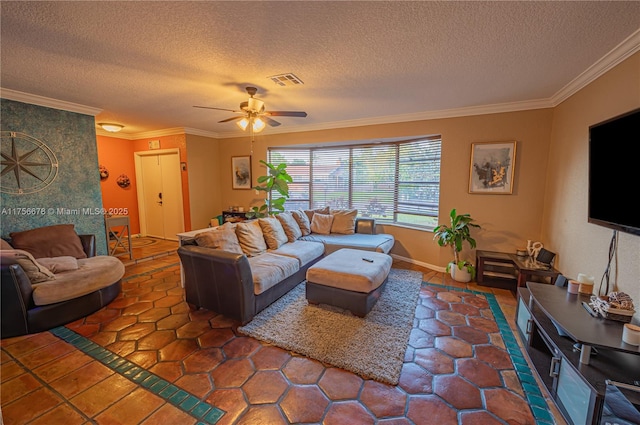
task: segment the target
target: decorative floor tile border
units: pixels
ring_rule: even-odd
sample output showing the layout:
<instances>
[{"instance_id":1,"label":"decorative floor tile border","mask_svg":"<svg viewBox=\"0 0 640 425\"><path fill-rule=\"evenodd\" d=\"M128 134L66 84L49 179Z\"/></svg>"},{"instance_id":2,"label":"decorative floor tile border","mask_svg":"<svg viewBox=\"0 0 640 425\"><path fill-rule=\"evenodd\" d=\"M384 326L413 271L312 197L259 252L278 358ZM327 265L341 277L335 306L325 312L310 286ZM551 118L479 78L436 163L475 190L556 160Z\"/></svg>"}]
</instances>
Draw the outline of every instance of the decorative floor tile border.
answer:
<instances>
[{"instance_id":1,"label":"decorative floor tile border","mask_svg":"<svg viewBox=\"0 0 640 425\"><path fill-rule=\"evenodd\" d=\"M197 425L213 425L217 423L225 412L214 406L202 401L197 397L137 365L65 327L61 326L50 330L50 332L136 384L145 388L198 420Z\"/></svg>"},{"instance_id":2,"label":"decorative floor tile border","mask_svg":"<svg viewBox=\"0 0 640 425\"><path fill-rule=\"evenodd\" d=\"M65 327L61 326L50 330L50 332L133 382L145 388L198 420L197 425L215 425L225 412L218 408L202 401L197 397L179 388L158 376L114 353L88 339ZM135 278L160 272L179 265L179 261L147 271L124 277L123 282Z\"/></svg>"},{"instance_id":3,"label":"decorative floor tile border","mask_svg":"<svg viewBox=\"0 0 640 425\"><path fill-rule=\"evenodd\" d=\"M525 358L514 334L499 305L494 294L490 293L455 287L429 282L423 282L425 285L442 287L451 291L471 293L475 295L480 295L486 298L510 357L513 365L533 414L537 425L553 425L555 422L545 399L536 380L535 376Z\"/></svg>"}]
</instances>

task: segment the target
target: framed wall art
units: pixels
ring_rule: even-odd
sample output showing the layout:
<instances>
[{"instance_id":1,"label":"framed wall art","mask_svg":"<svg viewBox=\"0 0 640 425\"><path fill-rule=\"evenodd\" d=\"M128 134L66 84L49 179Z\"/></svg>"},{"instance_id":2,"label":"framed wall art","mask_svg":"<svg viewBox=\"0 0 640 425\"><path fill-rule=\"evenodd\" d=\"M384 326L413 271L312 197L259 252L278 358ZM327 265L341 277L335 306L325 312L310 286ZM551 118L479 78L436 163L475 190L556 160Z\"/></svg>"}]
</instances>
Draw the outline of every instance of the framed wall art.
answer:
<instances>
[{"instance_id":1,"label":"framed wall art","mask_svg":"<svg viewBox=\"0 0 640 425\"><path fill-rule=\"evenodd\" d=\"M516 141L510 142L497 142L473 143L471 151L470 176L469 181L469 193L502 194L512 194L514 183L515 160L516 150Z\"/></svg>"},{"instance_id":2,"label":"framed wall art","mask_svg":"<svg viewBox=\"0 0 640 425\"><path fill-rule=\"evenodd\" d=\"M232 157L232 189L251 189L251 156L240 156L238 157Z\"/></svg>"}]
</instances>

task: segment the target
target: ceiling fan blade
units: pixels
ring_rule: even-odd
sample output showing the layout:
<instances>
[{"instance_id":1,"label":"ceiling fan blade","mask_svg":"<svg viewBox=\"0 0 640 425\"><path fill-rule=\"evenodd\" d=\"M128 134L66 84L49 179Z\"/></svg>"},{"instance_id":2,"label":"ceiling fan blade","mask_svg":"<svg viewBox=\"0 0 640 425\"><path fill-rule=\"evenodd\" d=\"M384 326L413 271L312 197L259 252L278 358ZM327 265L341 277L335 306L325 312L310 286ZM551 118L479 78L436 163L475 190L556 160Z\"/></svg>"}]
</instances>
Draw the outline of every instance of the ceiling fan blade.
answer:
<instances>
[{"instance_id":1,"label":"ceiling fan blade","mask_svg":"<svg viewBox=\"0 0 640 425\"><path fill-rule=\"evenodd\" d=\"M281 125L281 123L270 118L266 116L261 116L260 118L264 120L267 124L273 127L275 127Z\"/></svg>"},{"instance_id":2,"label":"ceiling fan blade","mask_svg":"<svg viewBox=\"0 0 640 425\"><path fill-rule=\"evenodd\" d=\"M274 116L280 116L299 117L306 117L307 113L306 112L298 111L265 111L264 113L265 115Z\"/></svg>"},{"instance_id":3,"label":"ceiling fan blade","mask_svg":"<svg viewBox=\"0 0 640 425\"><path fill-rule=\"evenodd\" d=\"M233 121L241 120L245 116L239 116L237 117L233 117L219 121L217 122L219 123L223 123Z\"/></svg>"},{"instance_id":4,"label":"ceiling fan blade","mask_svg":"<svg viewBox=\"0 0 640 425\"><path fill-rule=\"evenodd\" d=\"M223 108L212 107L200 106L192 106L196 108L208 109L217 110L233 112L238 113L244 112L243 111L227 109Z\"/></svg>"}]
</instances>

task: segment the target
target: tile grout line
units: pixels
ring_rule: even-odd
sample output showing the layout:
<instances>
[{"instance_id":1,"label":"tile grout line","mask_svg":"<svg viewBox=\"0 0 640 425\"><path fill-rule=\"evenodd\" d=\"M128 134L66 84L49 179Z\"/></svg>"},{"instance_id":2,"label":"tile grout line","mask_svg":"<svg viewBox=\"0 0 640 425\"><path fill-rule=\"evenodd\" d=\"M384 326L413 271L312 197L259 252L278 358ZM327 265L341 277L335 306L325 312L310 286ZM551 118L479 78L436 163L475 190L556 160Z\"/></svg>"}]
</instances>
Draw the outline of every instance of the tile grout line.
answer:
<instances>
[{"instance_id":1,"label":"tile grout line","mask_svg":"<svg viewBox=\"0 0 640 425\"><path fill-rule=\"evenodd\" d=\"M114 353L94 342L63 326L50 329L50 332L114 371L138 385L152 392L199 421L196 425L215 425L226 412L201 400L197 397L137 365Z\"/></svg>"},{"instance_id":2,"label":"tile grout line","mask_svg":"<svg viewBox=\"0 0 640 425\"><path fill-rule=\"evenodd\" d=\"M167 381L84 337L68 328L62 326L50 330L50 332L121 375L164 399L168 402L200 421L195 425L212 425L218 422L225 412L217 407L201 401L196 397L170 383ZM162 271L179 265L179 261L147 271L124 277L123 282L128 280Z\"/></svg>"},{"instance_id":3,"label":"tile grout line","mask_svg":"<svg viewBox=\"0 0 640 425\"><path fill-rule=\"evenodd\" d=\"M485 296L496 322L501 335L505 343L509 356L519 380L527 401L534 416L537 425L554 425L553 417L536 380L506 319L496 299L495 295L489 292L485 292L428 282L424 282L425 285L442 287L452 291L460 291Z\"/></svg>"},{"instance_id":4,"label":"tile grout line","mask_svg":"<svg viewBox=\"0 0 640 425\"><path fill-rule=\"evenodd\" d=\"M122 278L123 283L124 282L138 277L147 275L159 272L167 269L173 267L178 266L181 264L178 262L170 264L163 266L147 271L128 276Z\"/></svg>"},{"instance_id":5,"label":"tile grout line","mask_svg":"<svg viewBox=\"0 0 640 425\"><path fill-rule=\"evenodd\" d=\"M24 397L41 388L44 388L59 397L62 403L66 403L69 407L77 413L84 419L90 423L94 422L89 416L79 409L64 395L34 372L34 370L26 366L22 361L7 350L3 349L4 354L6 355L22 369L24 373L29 375L36 380L40 384L40 388L34 390L23 394L18 398L12 401L8 404L16 402L20 398ZM37 417L30 420L35 420L39 417L43 416L62 405L60 403L49 410L42 413ZM0 424L3 424L1 412L0 413ZM22 375L18 375L11 378L14 379Z\"/></svg>"}]
</instances>

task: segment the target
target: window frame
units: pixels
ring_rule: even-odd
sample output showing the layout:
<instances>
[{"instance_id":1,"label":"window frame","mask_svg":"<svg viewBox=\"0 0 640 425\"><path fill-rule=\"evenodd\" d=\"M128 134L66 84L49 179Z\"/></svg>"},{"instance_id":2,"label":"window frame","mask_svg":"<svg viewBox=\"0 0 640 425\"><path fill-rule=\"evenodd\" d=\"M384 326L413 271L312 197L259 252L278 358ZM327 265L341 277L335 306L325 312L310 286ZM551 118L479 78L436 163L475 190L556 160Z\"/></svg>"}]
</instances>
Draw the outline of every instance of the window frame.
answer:
<instances>
[{"instance_id":1,"label":"window frame","mask_svg":"<svg viewBox=\"0 0 640 425\"><path fill-rule=\"evenodd\" d=\"M431 135L412 139L361 143L332 143L328 146L293 146L269 147L267 153L268 162L274 162L273 155L279 154L285 157L289 167L292 165L286 157L286 152L305 152L303 161L308 169L308 179L303 182L297 182L294 175L294 184L306 186L308 196L304 199L300 198L288 199L286 204L292 202L306 204L306 209L312 208L314 201L314 152L321 151L329 151L348 150L348 171L347 200L349 208L354 208L354 181L353 177L354 171L353 153L355 149L379 149L390 146L394 146L394 158L393 201L391 219L375 217L376 221L381 224L425 230L431 230L437 226L440 196L440 183L442 151L442 137L438 135ZM431 159L421 161L436 169L437 179L429 180L406 181L401 180L401 168L403 161L401 153L401 146L421 143L436 143L435 154ZM426 191L435 193L436 199L430 202L422 202L400 199L401 185L416 185L431 189ZM398 215L430 218L433 224L423 224L404 221L398 221ZM358 208L358 217L363 217L362 209ZM417 211L422 208L432 211L421 212ZM411 211L412 206L417 210ZM398 207L404 204L405 208Z\"/></svg>"}]
</instances>

